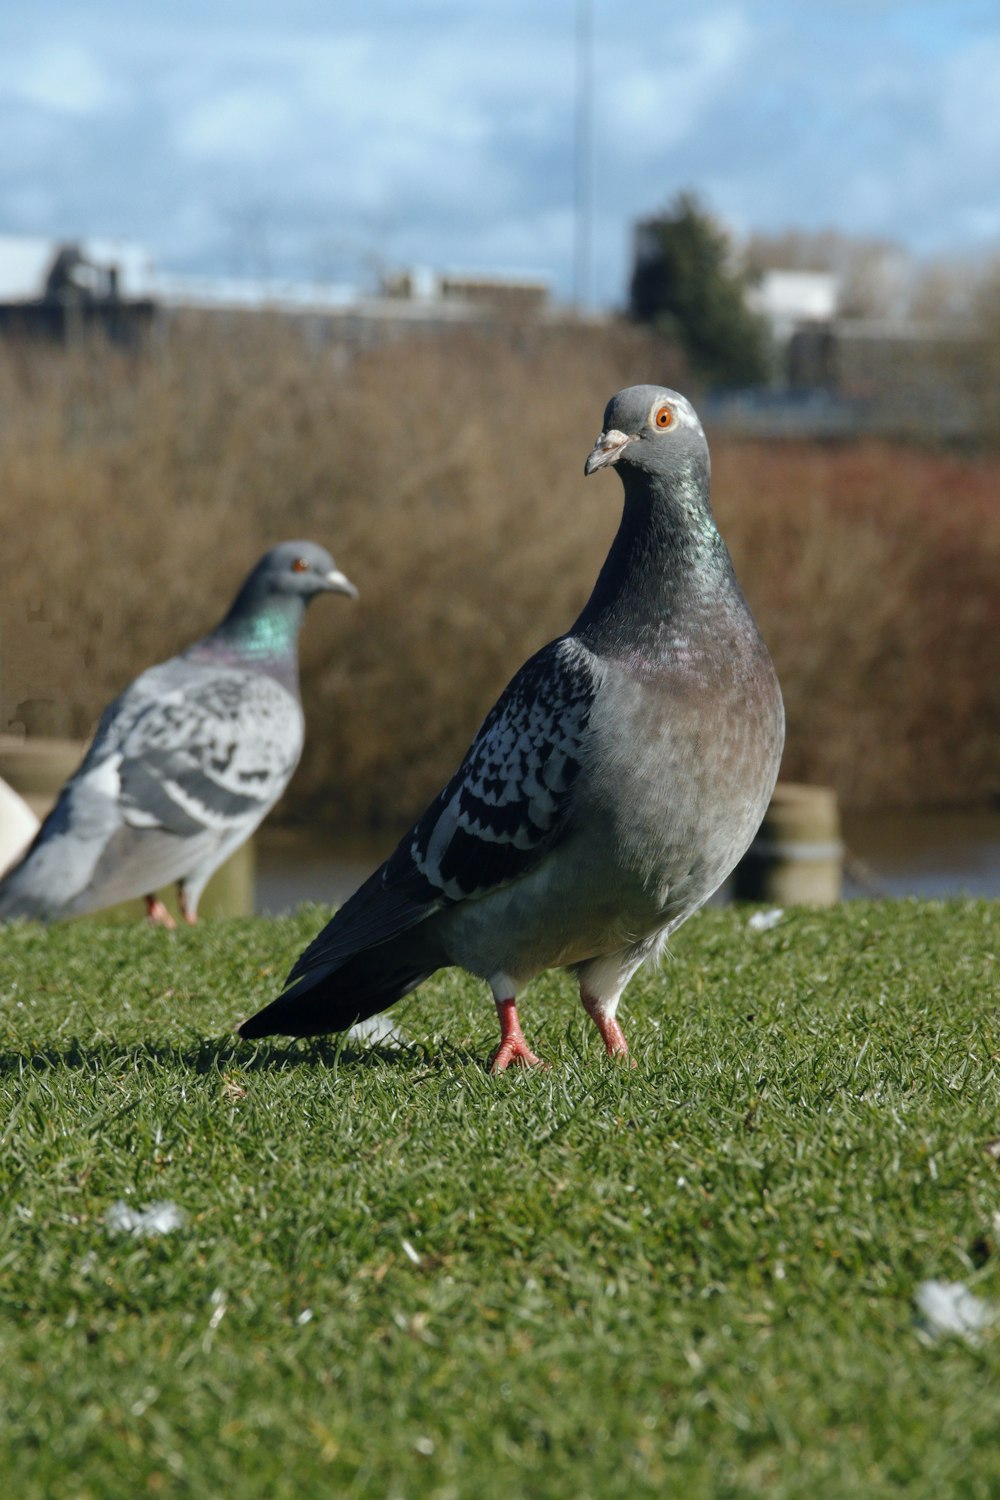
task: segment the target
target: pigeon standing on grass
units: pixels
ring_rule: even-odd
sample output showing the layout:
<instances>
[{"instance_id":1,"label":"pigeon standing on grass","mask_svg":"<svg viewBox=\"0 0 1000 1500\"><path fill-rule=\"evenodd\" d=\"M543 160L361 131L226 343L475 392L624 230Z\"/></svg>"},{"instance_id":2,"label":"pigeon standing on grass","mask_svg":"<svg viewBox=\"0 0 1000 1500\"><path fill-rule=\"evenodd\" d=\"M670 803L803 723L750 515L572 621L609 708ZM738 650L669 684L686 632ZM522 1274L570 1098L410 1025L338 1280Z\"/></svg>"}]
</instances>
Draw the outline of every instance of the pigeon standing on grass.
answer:
<instances>
[{"instance_id":1,"label":"pigeon standing on grass","mask_svg":"<svg viewBox=\"0 0 1000 1500\"><path fill-rule=\"evenodd\" d=\"M299 697L297 643L306 605L319 593L358 594L325 549L306 541L291 541L269 550L247 577L226 616L212 632L179 655L144 672L104 711L90 748L22 859L0 882L0 921L22 916L51 920L96 910L143 895L151 921L170 927L174 920L153 892L177 881L183 919L195 923L199 898L211 874L249 837L286 788L303 750L304 721Z\"/></svg>"},{"instance_id":2,"label":"pigeon standing on grass","mask_svg":"<svg viewBox=\"0 0 1000 1500\"><path fill-rule=\"evenodd\" d=\"M388 1007L442 966L459 965L489 982L498 1012L502 1038L491 1068L538 1062L522 1035L515 1004L520 989L544 969L561 966L572 970L609 1055L628 1053L615 1010L635 969L659 954L669 934L706 901L744 854L769 803L782 750L784 723L779 684L712 517L707 440L689 401L671 390L645 385L620 391L606 408L603 431L585 464L586 475L615 464L626 492L621 524L589 600L569 632L540 650L521 668L484 722L457 773L382 867L354 894L294 965L286 992L240 1027L243 1037L337 1031Z\"/></svg>"}]
</instances>

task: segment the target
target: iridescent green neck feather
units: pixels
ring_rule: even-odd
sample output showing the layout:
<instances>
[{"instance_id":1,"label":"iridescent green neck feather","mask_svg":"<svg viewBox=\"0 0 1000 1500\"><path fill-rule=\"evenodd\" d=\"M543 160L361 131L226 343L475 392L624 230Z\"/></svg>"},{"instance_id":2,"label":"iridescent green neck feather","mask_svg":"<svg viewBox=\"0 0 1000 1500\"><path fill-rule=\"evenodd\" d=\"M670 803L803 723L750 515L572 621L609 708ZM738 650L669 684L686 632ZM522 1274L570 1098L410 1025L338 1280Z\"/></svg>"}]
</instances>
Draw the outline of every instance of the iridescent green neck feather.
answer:
<instances>
[{"instance_id":1,"label":"iridescent green neck feather","mask_svg":"<svg viewBox=\"0 0 1000 1500\"><path fill-rule=\"evenodd\" d=\"M304 615L304 602L300 597L271 595L262 600L238 598L230 612L213 633L191 650L193 656L223 664L262 672L276 679L294 693L298 692L298 671L297 650L298 636Z\"/></svg>"}]
</instances>

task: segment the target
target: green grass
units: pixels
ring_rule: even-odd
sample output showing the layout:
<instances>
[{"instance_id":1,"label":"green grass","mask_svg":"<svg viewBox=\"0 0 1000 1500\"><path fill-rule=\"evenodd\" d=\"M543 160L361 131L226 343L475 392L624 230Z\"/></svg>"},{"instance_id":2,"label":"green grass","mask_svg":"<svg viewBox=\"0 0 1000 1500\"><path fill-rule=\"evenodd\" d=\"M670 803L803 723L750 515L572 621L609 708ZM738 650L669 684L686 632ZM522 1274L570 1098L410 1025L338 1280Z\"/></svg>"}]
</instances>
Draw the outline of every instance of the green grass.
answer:
<instances>
[{"instance_id":1,"label":"green grass","mask_svg":"<svg viewBox=\"0 0 1000 1500\"><path fill-rule=\"evenodd\" d=\"M527 1036L552 1069L490 1078L483 1067L496 1038L493 1011L482 988L461 974L443 975L394 1011L413 1047L360 1055L332 1044L238 1044L227 1027L264 1000L322 916L221 922L174 934L93 923L3 932L0 1274L0 1465L8 1494L49 1499L157 1495L414 1497L821 1496L993 1497L1000 1492L1000 1338L930 1343L914 1327L912 1291L923 1278L965 1279L980 1296L1000 1298L993 1217L1000 1205L1000 1169L983 1145L999 1132L996 903L850 904L825 914L794 912L767 934L749 934L744 911L705 911L676 938L674 960L631 986L622 1015L638 1067L607 1063L566 979L552 975L531 987L521 1008ZM172 1199L188 1214L186 1227L154 1241L110 1236L104 1214L122 1196L138 1205Z\"/></svg>"}]
</instances>

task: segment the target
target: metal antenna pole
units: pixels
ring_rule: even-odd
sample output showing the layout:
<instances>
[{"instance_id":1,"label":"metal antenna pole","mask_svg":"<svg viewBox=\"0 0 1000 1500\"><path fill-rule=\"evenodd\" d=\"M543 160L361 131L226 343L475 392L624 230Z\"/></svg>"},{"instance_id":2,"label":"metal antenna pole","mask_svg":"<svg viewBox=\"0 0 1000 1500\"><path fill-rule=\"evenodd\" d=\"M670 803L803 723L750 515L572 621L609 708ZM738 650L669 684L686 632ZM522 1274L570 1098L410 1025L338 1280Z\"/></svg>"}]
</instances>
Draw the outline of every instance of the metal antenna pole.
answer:
<instances>
[{"instance_id":1,"label":"metal antenna pole","mask_svg":"<svg viewBox=\"0 0 1000 1500\"><path fill-rule=\"evenodd\" d=\"M592 163L592 0L577 0L576 15L575 82L576 86L575 117L574 302L578 313L583 314L589 309L591 269Z\"/></svg>"}]
</instances>

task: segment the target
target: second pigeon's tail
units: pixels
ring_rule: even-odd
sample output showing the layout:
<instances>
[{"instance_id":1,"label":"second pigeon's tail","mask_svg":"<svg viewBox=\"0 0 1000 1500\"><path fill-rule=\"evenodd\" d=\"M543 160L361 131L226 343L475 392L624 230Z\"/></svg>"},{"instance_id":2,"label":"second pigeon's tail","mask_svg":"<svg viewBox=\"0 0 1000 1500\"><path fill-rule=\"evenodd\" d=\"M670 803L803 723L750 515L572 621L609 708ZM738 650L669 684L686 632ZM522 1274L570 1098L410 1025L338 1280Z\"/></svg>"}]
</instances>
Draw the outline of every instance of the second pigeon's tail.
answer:
<instances>
[{"instance_id":1,"label":"second pigeon's tail","mask_svg":"<svg viewBox=\"0 0 1000 1500\"><path fill-rule=\"evenodd\" d=\"M297 980L287 991L239 1026L238 1034L248 1040L277 1034L304 1037L340 1031L385 1010L428 978L442 963L420 932L408 931L391 940L356 953L335 968L320 965Z\"/></svg>"}]
</instances>

